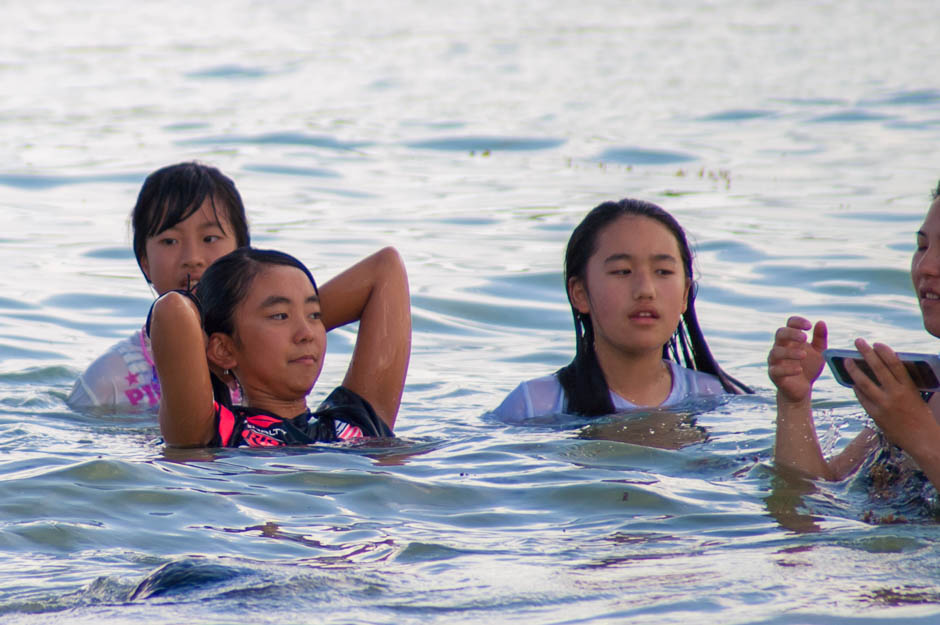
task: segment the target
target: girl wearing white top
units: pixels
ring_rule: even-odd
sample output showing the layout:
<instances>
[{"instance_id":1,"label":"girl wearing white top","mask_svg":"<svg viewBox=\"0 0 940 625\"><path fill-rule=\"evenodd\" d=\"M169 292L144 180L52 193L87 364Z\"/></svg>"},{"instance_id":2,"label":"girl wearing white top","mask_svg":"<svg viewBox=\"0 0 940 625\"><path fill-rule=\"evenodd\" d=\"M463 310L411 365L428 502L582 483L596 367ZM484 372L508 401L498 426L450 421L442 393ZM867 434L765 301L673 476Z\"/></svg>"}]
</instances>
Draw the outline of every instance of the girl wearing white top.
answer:
<instances>
[{"instance_id":1,"label":"girl wearing white top","mask_svg":"<svg viewBox=\"0 0 940 625\"><path fill-rule=\"evenodd\" d=\"M554 374L520 384L494 412L503 419L517 421L549 414L563 413L594 417L639 407L667 407L693 397L753 392L721 369L710 352L695 315L692 254L682 228L675 219L658 205L628 198L617 202L606 202L593 209L574 230L566 249L565 280L576 331L576 354L571 363Z\"/></svg>"}]
</instances>

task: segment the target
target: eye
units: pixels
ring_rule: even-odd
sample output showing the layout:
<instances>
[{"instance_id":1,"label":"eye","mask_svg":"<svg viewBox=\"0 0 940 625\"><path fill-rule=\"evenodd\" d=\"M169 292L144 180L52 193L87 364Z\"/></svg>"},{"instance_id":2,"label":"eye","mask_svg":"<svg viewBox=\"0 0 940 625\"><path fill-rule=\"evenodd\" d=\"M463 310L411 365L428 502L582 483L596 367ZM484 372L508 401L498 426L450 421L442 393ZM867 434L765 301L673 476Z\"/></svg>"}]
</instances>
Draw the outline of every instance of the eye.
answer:
<instances>
[{"instance_id":1,"label":"eye","mask_svg":"<svg viewBox=\"0 0 940 625\"><path fill-rule=\"evenodd\" d=\"M657 269L656 271L658 275L666 276L670 276L675 274L676 272L674 270L670 269Z\"/></svg>"},{"instance_id":2,"label":"eye","mask_svg":"<svg viewBox=\"0 0 940 625\"><path fill-rule=\"evenodd\" d=\"M310 313L309 318L315 320L319 320L323 317L320 311L317 311L315 312Z\"/></svg>"},{"instance_id":3,"label":"eye","mask_svg":"<svg viewBox=\"0 0 940 625\"><path fill-rule=\"evenodd\" d=\"M281 321L279 320L285 320L288 318L288 314L284 312L279 312L273 314L268 317L271 318L269 319Z\"/></svg>"},{"instance_id":4,"label":"eye","mask_svg":"<svg viewBox=\"0 0 940 625\"><path fill-rule=\"evenodd\" d=\"M170 237L166 237L158 239L158 244L162 246L171 246L177 243L177 239Z\"/></svg>"},{"instance_id":5,"label":"eye","mask_svg":"<svg viewBox=\"0 0 940 625\"><path fill-rule=\"evenodd\" d=\"M203 238L203 242L209 244L213 243L221 239L222 237L218 235L208 235Z\"/></svg>"}]
</instances>

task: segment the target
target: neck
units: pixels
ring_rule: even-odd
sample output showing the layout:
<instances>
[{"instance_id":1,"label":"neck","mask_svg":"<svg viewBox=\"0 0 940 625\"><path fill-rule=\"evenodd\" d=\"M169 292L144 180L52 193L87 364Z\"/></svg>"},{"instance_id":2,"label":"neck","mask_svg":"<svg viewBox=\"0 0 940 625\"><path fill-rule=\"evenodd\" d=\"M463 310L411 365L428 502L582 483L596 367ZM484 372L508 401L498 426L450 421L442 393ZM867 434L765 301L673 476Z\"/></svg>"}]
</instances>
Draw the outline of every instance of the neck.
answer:
<instances>
[{"instance_id":1,"label":"neck","mask_svg":"<svg viewBox=\"0 0 940 625\"><path fill-rule=\"evenodd\" d=\"M639 406L659 406L668 396L672 387L672 378L670 368L663 360L661 348L640 353L625 353L605 348L596 343L598 361L610 389L622 397Z\"/></svg>"},{"instance_id":2,"label":"neck","mask_svg":"<svg viewBox=\"0 0 940 625\"><path fill-rule=\"evenodd\" d=\"M305 397L291 400L286 400L269 396L263 393L252 392L248 389L243 389L245 404L250 407L256 409L260 409L286 419L290 419L304 412L308 409Z\"/></svg>"}]
</instances>

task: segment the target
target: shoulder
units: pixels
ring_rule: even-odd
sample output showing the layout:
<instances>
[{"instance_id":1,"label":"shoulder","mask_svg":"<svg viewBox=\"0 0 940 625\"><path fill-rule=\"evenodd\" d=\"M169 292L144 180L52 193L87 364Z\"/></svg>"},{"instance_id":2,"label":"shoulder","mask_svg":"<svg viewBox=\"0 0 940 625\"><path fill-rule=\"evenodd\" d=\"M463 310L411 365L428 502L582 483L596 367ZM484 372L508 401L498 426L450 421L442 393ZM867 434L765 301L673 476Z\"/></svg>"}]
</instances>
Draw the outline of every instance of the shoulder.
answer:
<instances>
[{"instance_id":1,"label":"shoulder","mask_svg":"<svg viewBox=\"0 0 940 625\"><path fill-rule=\"evenodd\" d=\"M550 374L541 377L522 382L513 390L493 412L496 417L508 422L519 422L549 414L556 414L564 411L565 395L563 388L555 374Z\"/></svg>"},{"instance_id":2,"label":"shoulder","mask_svg":"<svg viewBox=\"0 0 940 625\"><path fill-rule=\"evenodd\" d=\"M669 404L697 397L721 395L727 393L717 376L707 373L686 368L671 360L666 360L673 374L673 388L667 401Z\"/></svg>"}]
</instances>

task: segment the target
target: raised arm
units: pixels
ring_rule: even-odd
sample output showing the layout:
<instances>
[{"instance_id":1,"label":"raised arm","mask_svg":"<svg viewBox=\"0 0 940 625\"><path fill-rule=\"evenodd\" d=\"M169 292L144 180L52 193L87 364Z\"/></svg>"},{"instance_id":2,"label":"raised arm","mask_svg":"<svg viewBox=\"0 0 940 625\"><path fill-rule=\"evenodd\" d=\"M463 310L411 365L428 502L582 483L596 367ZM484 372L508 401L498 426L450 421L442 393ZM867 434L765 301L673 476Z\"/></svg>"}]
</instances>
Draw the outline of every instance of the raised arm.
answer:
<instances>
[{"instance_id":1,"label":"raised arm","mask_svg":"<svg viewBox=\"0 0 940 625\"><path fill-rule=\"evenodd\" d=\"M325 327L329 330L359 320L359 327L355 348L343 384L369 401L389 428L393 428L399 408L410 356L411 340L411 318L409 286L403 261L395 248L387 247L355 264L320 287L321 315Z\"/></svg>"},{"instance_id":2,"label":"raised arm","mask_svg":"<svg viewBox=\"0 0 940 625\"><path fill-rule=\"evenodd\" d=\"M833 472L821 451L812 414L811 398L813 384L820 374L823 366L822 352L827 346L827 329L824 322L817 322L815 327L806 319L794 316L789 318L786 325L776 330L774 343L768 357L768 375L777 388L777 419L774 457L777 464L811 476L833 479ZM813 328L813 342L807 343L807 331Z\"/></svg>"},{"instance_id":3,"label":"raised arm","mask_svg":"<svg viewBox=\"0 0 940 625\"><path fill-rule=\"evenodd\" d=\"M876 439L873 431L866 427L836 457L826 460L820 447L812 414L812 386L821 373L824 362L822 353L827 346L827 327L821 320L814 325L804 318L794 316L788 319L786 326L777 330L774 344L768 358L770 378L777 387L777 425L774 456L777 464L812 477L830 480L840 480L855 471L867 455ZM812 340L807 342L808 330L812 330Z\"/></svg>"},{"instance_id":4,"label":"raised arm","mask_svg":"<svg viewBox=\"0 0 940 625\"><path fill-rule=\"evenodd\" d=\"M175 447L204 447L211 441L214 431L214 416L213 397L206 354L206 342L198 310L189 298L177 292L169 292L161 297L154 305L151 324L151 342L162 394L159 412L159 421L162 434L167 445Z\"/></svg>"}]
</instances>

